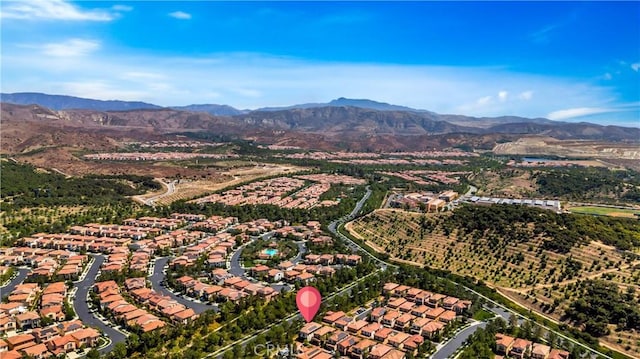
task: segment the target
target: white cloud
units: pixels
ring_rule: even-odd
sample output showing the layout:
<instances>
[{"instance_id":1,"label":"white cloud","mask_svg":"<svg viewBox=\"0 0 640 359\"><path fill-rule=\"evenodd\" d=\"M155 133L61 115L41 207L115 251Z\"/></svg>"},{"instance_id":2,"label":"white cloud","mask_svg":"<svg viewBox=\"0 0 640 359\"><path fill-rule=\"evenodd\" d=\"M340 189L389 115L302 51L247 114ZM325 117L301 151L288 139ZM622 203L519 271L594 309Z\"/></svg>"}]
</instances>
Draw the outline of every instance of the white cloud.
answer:
<instances>
[{"instance_id":1,"label":"white cloud","mask_svg":"<svg viewBox=\"0 0 640 359\"><path fill-rule=\"evenodd\" d=\"M181 11L177 11L167 14L171 17L182 20L188 20L192 18L192 15L188 13Z\"/></svg>"},{"instance_id":2,"label":"white cloud","mask_svg":"<svg viewBox=\"0 0 640 359\"><path fill-rule=\"evenodd\" d=\"M115 11L128 12L133 10L133 8L132 6L124 5L115 5L110 8Z\"/></svg>"},{"instance_id":3,"label":"white cloud","mask_svg":"<svg viewBox=\"0 0 640 359\"><path fill-rule=\"evenodd\" d=\"M476 102L479 106L485 105L490 103L492 99L492 96L486 96L479 98Z\"/></svg>"},{"instance_id":4,"label":"white cloud","mask_svg":"<svg viewBox=\"0 0 640 359\"><path fill-rule=\"evenodd\" d=\"M0 17L10 19L35 20L57 20L80 21L112 21L116 16L108 11L98 9L84 10L64 0L27 0L25 1L3 1Z\"/></svg>"},{"instance_id":5,"label":"white cloud","mask_svg":"<svg viewBox=\"0 0 640 359\"><path fill-rule=\"evenodd\" d=\"M632 65L631 63L631 68L635 71L637 72L640 71L640 63L633 63Z\"/></svg>"},{"instance_id":6,"label":"white cloud","mask_svg":"<svg viewBox=\"0 0 640 359\"><path fill-rule=\"evenodd\" d=\"M99 79L90 79L85 81L73 82L63 82L57 84L61 93L82 97L88 97L96 99L111 100L140 101L148 99L146 91L132 90L125 90L118 86L117 84Z\"/></svg>"},{"instance_id":7,"label":"white cloud","mask_svg":"<svg viewBox=\"0 0 640 359\"><path fill-rule=\"evenodd\" d=\"M549 119L554 120L563 120L591 115L603 113L614 112L615 109L606 108L584 107L578 108L572 108L561 110L554 111L545 116Z\"/></svg>"},{"instance_id":8,"label":"white cloud","mask_svg":"<svg viewBox=\"0 0 640 359\"><path fill-rule=\"evenodd\" d=\"M608 72L606 73L601 77L605 80L611 80L613 78L611 74L611 73Z\"/></svg>"},{"instance_id":9,"label":"white cloud","mask_svg":"<svg viewBox=\"0 0 640 359\"><path fill-rule=\"evenodd\" d=\"M506 101L508 96L508 92L506 91L501 91L498 93L498 97L501 102L505 102Z\"/></svg>"},{"instance_id":10,"label":"white cloud","mask_svg":"<svg viewBox=\"0 0 640 359\"><path fill-rule=\"evenodd\" d=\"M523 91L525 92L521 92L518 96L519 99L527 101L532 99L533 95L533 91Z\"/></svg>"},{"instance_id":11,"label":"white cloud","mask_svg":"<svg viewBox=\"0 0 640 359\"><path fill-rule=\"evenodd\" d=\"M71 57L84 56L100 48L100 43L94 40L78 39L71 39L64 42L58 43L51 43L42 45L42 51L45 55L59 57Z\"/></svg>"}]
</instances>

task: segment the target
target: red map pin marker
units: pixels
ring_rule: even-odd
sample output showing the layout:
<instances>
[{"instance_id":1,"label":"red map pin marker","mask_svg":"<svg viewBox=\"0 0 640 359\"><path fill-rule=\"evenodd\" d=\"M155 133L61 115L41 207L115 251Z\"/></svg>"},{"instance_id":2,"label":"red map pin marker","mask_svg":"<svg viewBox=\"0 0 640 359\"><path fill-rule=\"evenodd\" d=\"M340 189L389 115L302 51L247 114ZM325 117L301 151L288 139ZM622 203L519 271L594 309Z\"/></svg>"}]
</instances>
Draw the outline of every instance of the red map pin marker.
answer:
<instances>
[{"instance_id":1,"label":"red map pin marker","mask_svg":"<svg viewBox=\"0 0 640 359\"><path fill-rule=\"evenodd\" d=\"M311 322L318 311L321 303L321 295L319 291L315 288L311 286L306 287L302 288L297 292L296 299L296 303L299 310L302 315L307 322Z\"/></svg>"}]
</instances>

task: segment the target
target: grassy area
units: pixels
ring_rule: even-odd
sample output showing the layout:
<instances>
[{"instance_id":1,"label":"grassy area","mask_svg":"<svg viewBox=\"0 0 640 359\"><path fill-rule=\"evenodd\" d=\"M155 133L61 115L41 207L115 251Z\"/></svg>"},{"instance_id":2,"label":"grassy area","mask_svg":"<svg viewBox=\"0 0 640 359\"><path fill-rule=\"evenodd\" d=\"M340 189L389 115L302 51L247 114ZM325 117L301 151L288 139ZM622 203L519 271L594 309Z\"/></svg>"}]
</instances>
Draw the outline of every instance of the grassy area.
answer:
<instances>
[{"instance_id":1,"label":"grassy area","mask_svg":"<svg viewBox=\"0 0 640 359\"><path fill-rule=\"evenodd\" d=\"M617 217L621 217L636 218L635 214L640 214L640 210L624 209L590 206L582 206L580 207L574 207L569 209L571 213L576 213L597 215L612 216Z\"/></svg>"},{"instance_id":2,"label":"grassy area","mask_svg":"<svg viewBox=\"0 0 640 359\"><path fill-rule=\"evenodd\" d=\"M490 319L495 317L495 314L486 310L483 309L478 311L473 315L473 319L480 321L482 321Z\"/></svg>"}]
</instances>

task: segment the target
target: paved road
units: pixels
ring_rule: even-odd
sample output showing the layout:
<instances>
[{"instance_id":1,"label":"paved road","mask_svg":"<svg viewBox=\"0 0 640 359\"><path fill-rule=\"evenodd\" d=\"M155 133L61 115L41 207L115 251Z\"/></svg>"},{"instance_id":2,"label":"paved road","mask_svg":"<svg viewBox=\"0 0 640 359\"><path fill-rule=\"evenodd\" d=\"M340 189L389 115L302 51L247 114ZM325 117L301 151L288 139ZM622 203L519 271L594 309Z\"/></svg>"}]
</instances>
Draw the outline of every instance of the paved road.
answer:
<instances>
[{"instance_id":1,"label":"paved road","mask_svg":"<svg viewBox=\"0 0 640 359\"><path fill-rule=\"evenodd\" d=\"M437 349L435 353L431 355L430 359L446 359L450 357L457 350L462 347L465 341L474 333L480 328L486 328L486 322L476 322L471 324L471 326L466 328L459 332L451 339L442 345L438 345Z\"/></svg>"},{"instance_id":2,"label":"paved road","mask_svg":"<svg viewBox=\"0 0 640 359\"><path fill-rule=\"evenodd\" d=\"M240 258L245 245L241 245L243 246L238 247L234 253L232 254L229 265L229 273L236 276L245 277L245 270L242 266L240 262Z\"/></svg>"},{"instance_id":3,"label":"paved road","mask_svg":"<svg viewBox=\"0 0 640 359\"><path fill-rule=\"evenodd\" d=\"M296 242L298 248L298 252L297 255L290 261L294 264L298 264L302 259L302 257L307 251L306 245L304 241L298 241L300 242Z\"/></svg>"},{"instance_id":4,"label":"paved road","mask_svg":"<svg viewBox=\"0 0 640 359\"><path fill-rule=\"evenodd\" d=\"M99 269L104 260L104 257L100 255L90 255L93 257L94 261L83 281L81 281L74 284L77 289L73 302L74 310L82 322L86 325L99 328L104 333L111 339L111 343L99 351L103 354L107 353L112 350L116 343L123 342L126 340L126 336L120 332L107 325L97 318L89 310L87 300L87 296L90 289L94 283Z\"/></svg>"},{"instance_id":5,"label":"paved road","mask_svg":"<svg viewBox=\"0 0 640 359\"><path fill-rule=\"evenodd\" d=\"M348 247L349 247L355 252L362 252L369 256L373 260L385 271L388 266L395 267L397 266L381 260L371 253L363 248L358 244L353 241L349 238L345 236L337 230L338 226L339 226L356 218L362 207L371 194L372 193L369 187L367 187L367 191L361 200L357 202L357 203L352 212L348 215L332 222L328 226L329 231L335 235L339 237L346 242Z\"/></svg>"},{"instance_id":6,"label":"paved road","mask_svg":"<svg viewBox=\"0 0 640 359\"><path fill-rule=\"evenodd\" d=\"M175 187L176 181L166 182L159 180L161 182L167 186L167 188L166 192L147 199L143 201L145 205L150 206L154 206L156 200L172 195L175 191Z\"/></svg>"},{"instance_id":7,"label":"paved road","mask_svg":"<svg viewBox=\"0 0 640 359\"><path fill-rule=\"evenodd\" d=\"M177 295L173 293L160 284L165 278L163 271L169 260L170 259L167 257L156 258L153 276L148 277L152 285L153 290L164 295L168 296L187 307L193 309L198 314L199 314L207 310L212 310L216 311L218 310L217 306L196 302Z\"/></svg>"},{"instance_id":8,"label":"paved road","mask_svg":"<svg viewBox=\"0 0 640 359\"><path fill-rule=\"evenodd\" d=\"M17 285L21 284L26 277L30 271L30 269L26 268L18 268L18 273L6 286L0 287L0 298L10 294L15 288Z\"/></svg>"}]
</instances>

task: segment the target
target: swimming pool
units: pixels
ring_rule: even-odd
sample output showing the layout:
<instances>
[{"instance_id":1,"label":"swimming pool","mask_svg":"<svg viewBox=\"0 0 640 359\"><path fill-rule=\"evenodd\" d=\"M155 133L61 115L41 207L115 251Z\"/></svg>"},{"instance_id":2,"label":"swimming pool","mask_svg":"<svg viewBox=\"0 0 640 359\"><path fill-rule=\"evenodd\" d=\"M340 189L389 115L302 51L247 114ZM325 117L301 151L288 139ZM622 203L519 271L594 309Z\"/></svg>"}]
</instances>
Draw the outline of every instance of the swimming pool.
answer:
<instances>
[{"instance_id":1,"label":"swimming pool","mask_svg":"<svg viewBox=\"0 0 640 359\"><path fill-rule=\"evenodd\" d=\"M278 254L278 250L276 249L266 249L265 248L264 253L272 257Z\"/></svg>"}]
</instances>

